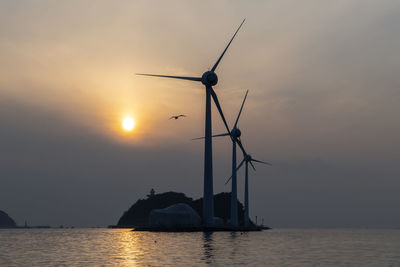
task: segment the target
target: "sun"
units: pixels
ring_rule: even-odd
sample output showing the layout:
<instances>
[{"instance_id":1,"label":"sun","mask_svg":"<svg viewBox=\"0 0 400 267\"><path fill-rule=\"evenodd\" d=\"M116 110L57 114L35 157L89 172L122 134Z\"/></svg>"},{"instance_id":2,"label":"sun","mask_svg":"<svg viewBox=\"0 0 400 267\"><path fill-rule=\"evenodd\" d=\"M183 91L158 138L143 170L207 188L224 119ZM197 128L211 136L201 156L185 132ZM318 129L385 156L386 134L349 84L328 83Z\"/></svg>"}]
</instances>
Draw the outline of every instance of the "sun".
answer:
<instances>
[{"instance_id":1,"label":"sun","mask_svg":"<svg viewBox=\"0 0 400 267\"><path fill-rule=\"evenodd\" d=\"M123 125L124 130L129 131L130 131L134 128L135 124L134 120L130 117L126 117L126 119L125 117L122 123L122 127Z\"/></svg>"}]
</instances>

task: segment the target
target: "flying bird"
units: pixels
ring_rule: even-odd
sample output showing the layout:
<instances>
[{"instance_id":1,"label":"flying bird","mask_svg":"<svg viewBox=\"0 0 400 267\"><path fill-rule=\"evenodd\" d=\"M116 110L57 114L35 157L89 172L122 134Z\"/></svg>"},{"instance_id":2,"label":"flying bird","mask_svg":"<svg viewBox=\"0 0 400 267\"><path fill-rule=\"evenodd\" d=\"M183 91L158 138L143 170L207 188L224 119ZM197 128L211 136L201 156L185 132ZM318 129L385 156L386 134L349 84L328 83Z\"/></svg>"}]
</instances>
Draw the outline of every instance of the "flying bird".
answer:
<instances>
[{"instance_id":1,"label":"flying bird","mask_svg":"<svg viewBox=\"0 0 400 267\"><path fill-rule=\"evenodd\" d=\"M180 115L172 116L168 119L175 119L175 120L179 118L180 117L188 117L186 115L182 114Z\"/></svg>"}]
</instances>

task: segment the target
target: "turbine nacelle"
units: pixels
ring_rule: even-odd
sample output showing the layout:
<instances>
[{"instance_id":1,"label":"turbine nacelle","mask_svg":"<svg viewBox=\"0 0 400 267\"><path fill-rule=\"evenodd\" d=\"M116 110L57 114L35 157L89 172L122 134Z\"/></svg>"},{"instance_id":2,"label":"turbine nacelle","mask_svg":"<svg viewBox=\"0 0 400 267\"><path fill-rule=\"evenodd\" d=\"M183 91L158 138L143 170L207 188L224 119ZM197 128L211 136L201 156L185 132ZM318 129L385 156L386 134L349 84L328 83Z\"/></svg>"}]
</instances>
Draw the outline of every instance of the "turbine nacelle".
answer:
<instances>
[{"instance_id":1,"label":"turbine nacelle","mask_svg":"<svg viewBox=\"0 0 400 267\"><path fill-rule=\"evenodd\" d=\"M206 86L213 86L217 84L218 82L218 78L215 72L211 71L207 71L202 75L201 82Z\"/></svg>"},{"instance_id":2,"label":"turbine nacelle","mask_svg":"<svg viewBox=\"0 0 400 267\"><path fill-rule=\"evenodd\" d=\"M252 161L252 159L251 155L247 154L245 157L245 161L250 162Z\"/></svg>"},{"instance_id":3,"label":"turbine nacelle","mask_svg":"<svg viewBox=\"0 0 400 267\"><path fill-rule=\"evenodd\" d=\"M241 135L241 131L237 128L235 127L231 132L231 136L236 139L240 137Z\"/></svg>"}]
</instances>

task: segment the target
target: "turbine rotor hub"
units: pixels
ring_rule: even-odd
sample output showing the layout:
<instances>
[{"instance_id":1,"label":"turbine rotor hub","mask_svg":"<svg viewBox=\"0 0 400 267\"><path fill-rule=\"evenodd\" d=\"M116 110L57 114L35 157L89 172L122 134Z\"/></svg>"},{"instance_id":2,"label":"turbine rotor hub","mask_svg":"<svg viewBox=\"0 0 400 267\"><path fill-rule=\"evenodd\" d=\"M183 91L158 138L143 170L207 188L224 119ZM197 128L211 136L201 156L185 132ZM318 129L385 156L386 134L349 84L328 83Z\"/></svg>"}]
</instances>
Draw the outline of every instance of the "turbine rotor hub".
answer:
<instances>
[{"instance_id":1,"label":"turbine rotor hub","mask_svg":"<svg viewBox=\"0 0 400 267\"><path fill-rule=\"evenodd\" d=\"M235 128L231 131L231 135L236 138L239 138L241 135L241 131L237 128Z\"/></svg>"},{"instance_id":2,"label":"turbine rotor hub","mask_svg":"<svg viewBox=\"0 0 400 267\"><path fill-rule=\"evenodd\" d=\"M252 159L251 155L247 154L245 158L246 161L251 161Z\"/></svg>"},{"instance_id":3,"label":"turbine rotor hub","mask_svg":"<svg viewBox=\"0 0 400 267\"><path fill-rule=\"evenodd\" d=\"M217 84L218 82L218 78L214 71L206 71L202 76L201 82L205 85L208 86L213 86Z\"/></svg>"}]
</instances>

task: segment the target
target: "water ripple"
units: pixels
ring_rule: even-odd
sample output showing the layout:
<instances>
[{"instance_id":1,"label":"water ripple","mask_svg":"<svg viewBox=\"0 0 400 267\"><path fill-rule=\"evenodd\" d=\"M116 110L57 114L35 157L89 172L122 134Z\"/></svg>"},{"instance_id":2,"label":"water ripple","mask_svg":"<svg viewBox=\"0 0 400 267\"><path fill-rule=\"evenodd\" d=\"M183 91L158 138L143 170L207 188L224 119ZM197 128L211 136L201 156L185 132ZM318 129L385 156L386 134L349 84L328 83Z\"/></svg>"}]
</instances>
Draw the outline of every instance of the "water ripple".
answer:
<instances>
[{"instance_id":1,"label":"water ripple","mask_svg":"<svg viewBox=\"0 0 400 267\"><path fill-rule=\"evenodd\" d=\"M129 230L107 229L18 229L8 230L2 229L0 233L0 266L138 266L400 266L400 230L357 230L345 229L323 230L280 229L260 232L236 233L225 232L207 233L165 233L133 232Z\"/></svg>"}]
</instances>

